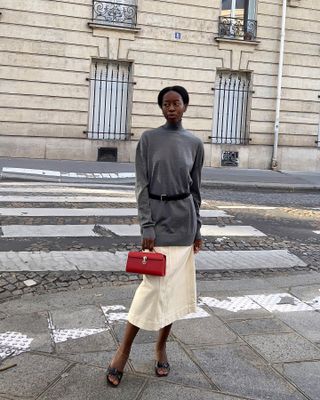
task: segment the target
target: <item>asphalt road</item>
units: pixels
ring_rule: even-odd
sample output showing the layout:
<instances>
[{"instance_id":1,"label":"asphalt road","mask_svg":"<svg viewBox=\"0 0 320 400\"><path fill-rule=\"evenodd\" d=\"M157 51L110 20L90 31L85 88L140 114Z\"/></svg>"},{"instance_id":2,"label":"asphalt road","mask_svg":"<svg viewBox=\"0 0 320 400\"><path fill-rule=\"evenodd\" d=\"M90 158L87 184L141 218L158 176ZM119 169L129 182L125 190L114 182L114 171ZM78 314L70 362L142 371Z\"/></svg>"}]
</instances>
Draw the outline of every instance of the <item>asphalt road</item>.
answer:
<instances>
[{"instance_id":1,"label":"asphalt road","mask_svg":"<svg viewBox=\"0 0 320 400\"><path fill-rule=\"evenodd\" d=\"M250 226L264 233L266 237L231 237L224 239L211 237L205 239L205 250L235 250L256 249L269 250L288 249L298 256L304 258L308 264L316 262L320 267L320 246L320 235L316 232L320 231L320 202L318 193L302 193L247 191L215 189L204 189L202 193L204 209L219 209L223 212L228 213L231 217L217 218L203 218L203 224L215 224L222 226ZM67 216L5 216L0 214L0 222L2 226L22 225L37 226L42 225L71 226L94 224L101 235L92 237L86 236L80 237L76 235L49 237L42 235L38 237L8 237L0 232L1 251L75 251L79 250L110 251L123 251L140 246L140 237L120 237L108 231L104 231L100 226L106 224L122 224L126 225L137 224L137 218L133 216L77 216L73 215ZM37 208L42 207L59 208L70 207L74 209L91 207L99 209L112 206L116 210L126 205L120 203L106 203L102 201L90 202L90 197L82 197L83 201L64 202L68 193L68 186L44 184L39 183L38 186L28 186L28 182L21 186L13 184L9 186L3 186L2 196L1 207L9 208L22 207ZM75 188L70 185L69 189L80 191L76 196L87 193L98 199L109 191L106 187L93 189L85 185ZM6 195L26 195L25 199L35 199L35 202L13 201L6 201ZM50 195L59 195L60 200L48 203L44 201ZM42 201L36 200L37 195L42 197ZM133 202L126 206L136 207Z\"/></svg>"},{"instance_id":2,"label":"asphalt road","mask_svg":"<svg viewBox=\"0 0 320 400\"><path fill-rule=\"evenodd\" d=\"M262 192L256 191L250 191L246 192L227 190L205 190L203 193L203 198L214 202L222 207L227 206L233 207L232 212L235 218L242 221L246 225L250 225L262 231L270 237L275 238L278 242L297 249L302 248L306 254L310 251L314 256L320 251L320 235L314 232L320 231L320 204L319 195L315 193Z\"/></svg>"},{"instance_id":3,"label":"asphalt road","mask_svg":"<svg viewBox=\"0 0 320 400\"><path fill-rule=\"evenodd\" d=\"M219 204L238 204L256 205L277 206L288 207L311 208L320 208L320 197L319 193L292 192L292 193L285 191L271 191L247 190L241 191L241 190L207 189L203 189L202 192L203 199L210 199L215 201Z\"/></svg>"}]
</instances>

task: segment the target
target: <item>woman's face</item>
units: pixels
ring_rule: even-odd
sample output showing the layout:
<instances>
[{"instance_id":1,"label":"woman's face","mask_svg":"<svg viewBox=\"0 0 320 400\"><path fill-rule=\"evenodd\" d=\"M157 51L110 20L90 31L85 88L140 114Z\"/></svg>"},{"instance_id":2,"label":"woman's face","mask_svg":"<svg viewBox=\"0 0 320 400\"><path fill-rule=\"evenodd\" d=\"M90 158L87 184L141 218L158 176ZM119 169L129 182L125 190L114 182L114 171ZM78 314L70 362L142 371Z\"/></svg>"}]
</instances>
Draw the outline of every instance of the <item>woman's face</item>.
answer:
<instances>
[{"instance_id":1,"label":"woman's face","mask_svg":"<svg viewBox=\"0 0 320 400\"><path fill-rule=\"evenodd\" d=\"M173 123L177 123L181 121L183 115L186 110L187 106L183 103L182 97L177 92L173 91L169 91L164 95L162 103L162 111L164 116L168 122Z\"/></svg>"}]
</instances>

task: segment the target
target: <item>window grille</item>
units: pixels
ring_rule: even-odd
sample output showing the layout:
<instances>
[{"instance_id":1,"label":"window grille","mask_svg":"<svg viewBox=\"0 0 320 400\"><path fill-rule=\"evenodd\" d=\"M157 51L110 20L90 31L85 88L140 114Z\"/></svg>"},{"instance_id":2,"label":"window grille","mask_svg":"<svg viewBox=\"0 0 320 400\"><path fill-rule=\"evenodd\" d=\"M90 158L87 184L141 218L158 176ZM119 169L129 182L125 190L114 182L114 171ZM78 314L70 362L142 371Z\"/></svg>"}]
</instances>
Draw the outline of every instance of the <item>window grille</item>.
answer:
<instances>
[{"instance_id":1,"label":"window grille","mask_svg":"<svg viewBox=\"0 0 320 400\"><path fill-rule=\"evenodd\" d=\"M110 62L106 63L98 62L94 62L92 76L90 79L90 89L91 95L89 121L88 137L92 139L105 139L124 140L129 137L129 122L131 103L131 90L133 82L131 82L131 63L126 63Z\"/></svg>"},{"instance_id":2,"label":"window grille","mask_svg":"<svg viewBox=\"0 0 320 400\"><path fill-rule=\"evenodd\" d=\"M246 73L220 72L217 77L215 88L214 120L212 140L213 143L240 144L248 144L248 133L247 124L250 89L250 77Z\"/></svg>"}]
</instances>

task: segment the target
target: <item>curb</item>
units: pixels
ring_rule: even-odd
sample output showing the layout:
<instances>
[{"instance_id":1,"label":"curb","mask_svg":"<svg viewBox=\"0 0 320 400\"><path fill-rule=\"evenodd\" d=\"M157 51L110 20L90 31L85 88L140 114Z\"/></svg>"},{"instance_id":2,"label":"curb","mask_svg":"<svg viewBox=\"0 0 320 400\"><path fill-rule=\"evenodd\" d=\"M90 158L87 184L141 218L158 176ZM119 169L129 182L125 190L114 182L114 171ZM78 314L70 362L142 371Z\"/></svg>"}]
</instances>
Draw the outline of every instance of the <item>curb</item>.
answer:
<instances>
[{"instance_id":1,"label":"curb","mask_svg":"<svg viewBox=\"0 0 320 400\"><path fill-rule=\"evenodd\" d=\"M98 184L106 184L111 183L118 184L122 183L129 184L135 183L134 174L132 173L123 173L119 172L115 173L85 173L65 172L55 171L39 170L39 172L21 172L9 171L5 168L3 168L0 174L0 180L17 181L43 182L64 183L75 183ZM9 169L14 171L13 167ZM14 170L20 170L18 168Z\"/></svg>"},{"instance_id":2,"label":"curb","mask_svg":"<svg viewBox=\"0 0 320 400\"><path fill-rule=\"evenodd\" d=\"M8 168L4 167L0 172L0 180L15 181L38 182L68 183L81 184L94 184L98 185L109 184L113 184L117 185L122 184L135 185L135 173L131 172L115 172L103 173L93 172L89 173L67 172L48 170L39 170L16 168ZM252 190L259 191L270 191L270 190L282 192L320 192L320 185L312 184L294 184L270 182L248 182L230 181L202 180L202 188L215 189L244 190L248 191Z\"/></svg>"}]
</instances>

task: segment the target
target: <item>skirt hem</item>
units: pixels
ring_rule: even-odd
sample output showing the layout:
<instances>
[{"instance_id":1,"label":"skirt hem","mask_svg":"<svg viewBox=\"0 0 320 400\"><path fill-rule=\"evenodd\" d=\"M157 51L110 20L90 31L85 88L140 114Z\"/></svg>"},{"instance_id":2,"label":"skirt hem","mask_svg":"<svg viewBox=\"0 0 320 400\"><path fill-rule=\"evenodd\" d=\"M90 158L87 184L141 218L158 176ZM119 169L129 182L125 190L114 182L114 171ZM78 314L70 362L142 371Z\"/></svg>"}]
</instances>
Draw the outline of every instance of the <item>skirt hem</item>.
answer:
<instances>
[{"instance_id":1,"label":"skirt hem","mask_svg":"<svg viewBox=\"0 0 320 400\"><path fill-rule=\"evenodd\" d=\"M166 326L169 325L175 321L180 319L189 314L196 312L196 305L194 304L190 304L178 312L176 312L174 316L166 318L168 319L157 324L154 321L152 322L147 321L134 315L128 315L128 320L132 325L136 326L141 329L151 331L157 331Z\"/></svg>"}]
</instances>

